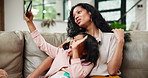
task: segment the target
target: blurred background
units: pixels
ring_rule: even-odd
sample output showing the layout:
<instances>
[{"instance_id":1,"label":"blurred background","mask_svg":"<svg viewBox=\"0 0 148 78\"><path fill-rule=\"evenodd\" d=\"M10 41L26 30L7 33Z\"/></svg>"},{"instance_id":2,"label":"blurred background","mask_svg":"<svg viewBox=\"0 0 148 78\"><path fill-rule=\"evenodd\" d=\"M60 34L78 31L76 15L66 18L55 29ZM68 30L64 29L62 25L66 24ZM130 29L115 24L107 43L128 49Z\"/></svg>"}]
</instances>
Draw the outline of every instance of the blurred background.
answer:
<instances>
[{"instance_id":1,"label":"blurred background","mask_svg":"<svg viewBox=\"0 0 148 78\"><path fill-rule=\"evenodd\" d=\"M32 6L32 11L34 15L34 22L37 28L40 32L60 33L66 33L67 23L67 19L69 15L69 12L72 6L76 5L78 3L82 3L80 2L87 3L88 3L92 5L98 9L109 24L112 25L112 24L120 26L125 26L124 28L126 31L131 30L137 30L148 31L148 22L147 24L148 18L148 1L146 0L32 0L33 1ZM28 29L25 20L23 16L30 1L30 0L1 0L0 3L0 30L7 31L21 30L22 31L28 31ZM52 25L53 21L55 23ZM46 26L41 26L44 25Z\"/></svg>"}]
</instances>

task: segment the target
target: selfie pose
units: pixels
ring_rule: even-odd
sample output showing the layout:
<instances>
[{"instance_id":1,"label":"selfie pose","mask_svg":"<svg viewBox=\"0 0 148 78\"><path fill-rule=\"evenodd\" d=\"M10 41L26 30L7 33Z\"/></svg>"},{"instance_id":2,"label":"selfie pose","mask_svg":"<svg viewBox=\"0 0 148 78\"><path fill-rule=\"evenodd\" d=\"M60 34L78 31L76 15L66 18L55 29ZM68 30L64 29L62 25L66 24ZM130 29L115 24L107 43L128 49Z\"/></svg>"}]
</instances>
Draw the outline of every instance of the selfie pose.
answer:
<instances>
[{"instance_id":1,"label":"selfie pose","mask_svg":"<svg viewBox=\"0 0 148 78\"><path fill-rule=\"evenodd\" d=\"M112 29L105 20L102 16L98 10L89 4L85 3L79 3L71 8L70 15L68 19L68 26L67 33L69 37L64 43L66 43L68 42L75 36L80 32L84 32L89 34L94 37L97 41L99 48L98 46L99 53L99 57L95 66L92 70L90 74L89 73L90 78L106 78L104 77L113 78L120 78L121 71L120 73L119 68L120 68L122 61L122 54L124 42L124 30L122 29ZM30 74L32 77L40 75L42 71L44 71L50 68L52 66L50 66L52 62L53 58L49 56L48 58L43 61L37 69ZM33 32L35 29L32 23L27 20L27 23L31 32ZM30 17L30 20L34 19L32 18L34 17ZM81 46L77 46L80 48L81 48ZM47 65L48 63L48 67Z\"/></svg>"},{"instance_id":2,"label":"selfie pose","mask_svg":"<svg viewBox=\"0 0 148 78\"><path fill-rule=\"evenodd\" d=\"M34 25L32 22L32 16L33 18L31 11L30 13L30 18L26 17L25 18L30 29L35 28L34 30L31 30L31 35L34 41L40 49L41 50L43 51L53 59L53 61L49 70L45 76L42 77L45 78L79 78L85 78L90 72L96 63L99 55L98 46L96 39L90 35L86 33L82 32L76 33L78 34L74 36L73 39L68 42L64 44L62 48L58 48L46 42L44 38L41 35L36 29ZM27 78L36 78L34 75L34 77L30 74Z\"/></svg>"}]
</instances>

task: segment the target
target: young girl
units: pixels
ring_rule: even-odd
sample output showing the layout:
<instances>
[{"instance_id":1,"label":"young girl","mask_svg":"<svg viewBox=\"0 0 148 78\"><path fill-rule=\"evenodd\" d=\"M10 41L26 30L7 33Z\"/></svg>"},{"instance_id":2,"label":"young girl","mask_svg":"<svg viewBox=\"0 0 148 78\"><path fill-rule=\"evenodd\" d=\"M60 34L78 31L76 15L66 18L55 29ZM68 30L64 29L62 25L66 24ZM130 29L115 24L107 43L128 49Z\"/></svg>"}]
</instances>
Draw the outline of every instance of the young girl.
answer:
<instances>
[{"instance_id":1,"label":"young girl","mask_svg":"<svg viewBox=\"0 0 148 78\"><path fill-rule=\"evenodd\" d=\"M44 38L41 35L36 29L33 23L27 23L29 27L30 26L35 28L35 30L30 32L34 41L40 49L50 56L50 57L54 59L51 66L49 70L45 76L45 77L52 78L85 78L90 72L96 63L99 55L98 46L98 44L95 38L88 34L84 33L79 33L75 36L74 37L71 41L64 44L63 47L64 48L58 48L46 42ZM35 78L37 77L33 77L31 74L26 78ZM26 22L28 18L26 17Z\"/></svg>"}]
</instances>

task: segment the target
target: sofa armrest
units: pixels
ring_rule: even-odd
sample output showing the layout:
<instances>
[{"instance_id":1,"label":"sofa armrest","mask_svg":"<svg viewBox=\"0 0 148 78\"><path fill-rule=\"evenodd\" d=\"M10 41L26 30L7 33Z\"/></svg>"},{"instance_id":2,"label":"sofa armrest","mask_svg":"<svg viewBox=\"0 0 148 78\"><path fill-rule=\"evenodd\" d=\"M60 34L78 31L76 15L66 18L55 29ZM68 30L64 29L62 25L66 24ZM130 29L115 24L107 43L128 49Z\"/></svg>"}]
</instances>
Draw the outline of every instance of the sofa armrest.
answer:
<instances>
[{"instance_id":1,"label":"sofa armrest","mask_svg":"<svg viewBox=\"0 0 148 78\"><path fill-rule=\"evenodd\" d=\"M20 78L24 77L22 76L23 64L23 54L24 44L24 40L23 33L20 31L15 31L7 32L1 31L0 34L0 68L5 70L8 74L9 75L8 78Z\"/></svg>"}]
</instances>

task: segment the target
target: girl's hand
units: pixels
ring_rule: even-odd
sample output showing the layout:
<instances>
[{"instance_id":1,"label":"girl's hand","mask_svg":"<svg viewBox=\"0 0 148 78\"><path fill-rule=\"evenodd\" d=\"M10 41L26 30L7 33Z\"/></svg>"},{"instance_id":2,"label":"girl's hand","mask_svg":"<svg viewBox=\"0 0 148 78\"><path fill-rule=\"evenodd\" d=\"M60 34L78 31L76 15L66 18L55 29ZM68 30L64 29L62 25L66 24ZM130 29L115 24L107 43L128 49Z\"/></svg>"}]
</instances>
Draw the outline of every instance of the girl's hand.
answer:
<instances>
[{"instance_id":1,"label":"girl's hand","mask_svg":"<svg viewBox=\"0 0 148 78\"><path fill-rule=\"evenodd\" d=\"M73 40L72 43L72 48L75 49L79 47L80 46L81 46L81 43L82 45L87 38L87 36L85 36L85 37L79 40ZM80 48L81 48L82 47L80 47Z\"/></svg>"},{"instance_id":2,"label":"girl's hand","mask_svg":"<svg viewBox=\"0 0 148 78\"><path fill-rule=\"evenodd\" d=\"M124 42L124 30L122 29L115 29L111 30L113 31L118 42Z\"/></svg>"},{"instance_id":3,"label":"girl's hand","mask_svg":"<svg viewBox=\"0 0 148 78\"><path fill-rule=\"evenodd\" d=\"M30 32L32 32L37 29L36 28L33 22L33 15L31 11L29 11L25 14L24 15L26 22L27 23L28 27L29 28ZM29 14L26 16L26 14ZM27 17L27 16L29 16Z\"/></svg>"},{"instance_id":4,"label":"girl's hand","mask_svg":"<svg viewBox=\"0 0 148 78\"><path fill-rule=\"evenodd\" d=\"M24 14L24 15L26 22L32 22L34 16L33 15L31 11L28 11L28 12ZM30 17L27 17L26 14L29 14Z\"/></svg>"},{"instance_id":5,"label":"girl's hand","mask_svg":"<svg viewBox=\"0 0 148 78\"><path fill-rule=\"evenodd\" d=\"M77 40L73 40L72 43L72 47L71 45L72 49L72 57L73 59L78 58L80 58L82 55L84 48L84 43L83 45L84 41L88 38L87 37L86 35L84 38Z\"/></svg>"}]
</instances>

